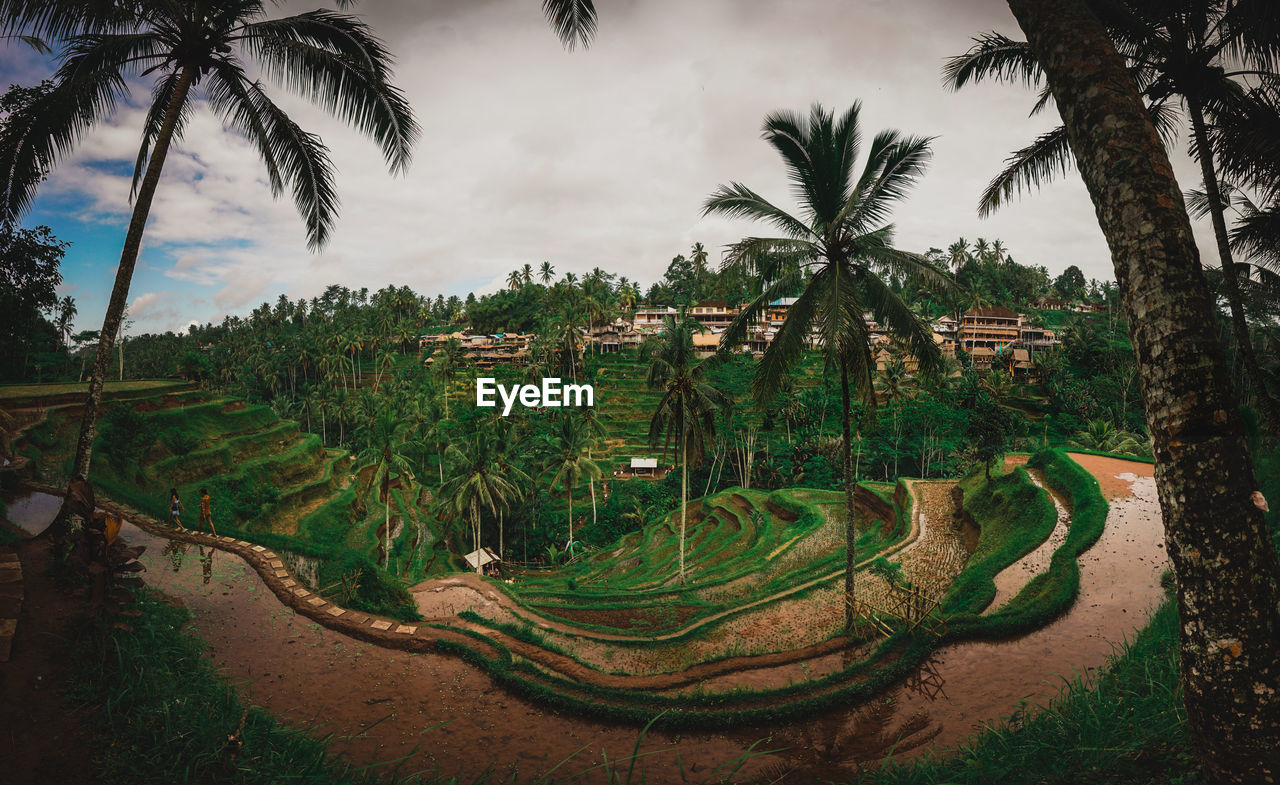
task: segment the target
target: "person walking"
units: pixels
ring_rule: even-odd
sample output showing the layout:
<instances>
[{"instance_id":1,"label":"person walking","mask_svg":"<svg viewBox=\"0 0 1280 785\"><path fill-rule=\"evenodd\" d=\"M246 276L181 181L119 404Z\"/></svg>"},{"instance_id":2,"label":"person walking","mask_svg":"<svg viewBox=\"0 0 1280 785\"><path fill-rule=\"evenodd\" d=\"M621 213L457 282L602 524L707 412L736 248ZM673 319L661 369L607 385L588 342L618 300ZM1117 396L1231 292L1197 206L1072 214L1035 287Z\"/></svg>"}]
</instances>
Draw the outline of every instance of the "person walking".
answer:
<instances>
[{"instance_id":1,"label":"person walking","mask_svg":"<svg viewBox=\"0 0 1280 785\"><path fill-rule=\"evenodd\" d=\"M176 488L171 488L170 493L170 523L178 529L184 531L186 529L181 525L180 517L182 510L182 505Z\"/></svg>"},{"instance_id":2,"label":"person walking","mask_svg":"<svg viewBox=\"0 0 1280 785\"><path fill-rule=\"evenodd\" d=\"M200 518L199 523L200 527L207 525L211 533L216 536L216 531L212 519L210 505L210 496L206 488L201 488L200 492L201 496L200 501Z\"/></svg>"}]
</instances>

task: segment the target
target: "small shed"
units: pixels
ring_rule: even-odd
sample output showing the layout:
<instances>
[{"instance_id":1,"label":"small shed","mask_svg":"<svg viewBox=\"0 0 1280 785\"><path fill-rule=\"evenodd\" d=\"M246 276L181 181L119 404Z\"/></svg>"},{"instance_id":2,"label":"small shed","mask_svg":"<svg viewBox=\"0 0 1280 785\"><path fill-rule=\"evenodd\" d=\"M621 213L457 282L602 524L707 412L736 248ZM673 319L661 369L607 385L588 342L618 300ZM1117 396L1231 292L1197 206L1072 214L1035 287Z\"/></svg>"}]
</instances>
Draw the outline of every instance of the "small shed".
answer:
<instances>
[{"instance_id":1,"label":"small shed","mask_svg":"<svg viewBox=\"0 0 1280 785\"><path fill-rule=\"evenodd\" d=\"M502 560L490 549L485 547L467 554L463 557L470 568L486 575L495 574L500 567Z\"/></svg>"},{"instance_id":2,"label":"small shed","mask_svg":"<svg viewBox=\"0 0 1280 785\"><path fill-rule=\"evenodd\" d=\"M635 458L631 458L630 467L633 474L638 475L652 475L656 474L658 462L656 458Z\"/></svg>"}]
</instances>

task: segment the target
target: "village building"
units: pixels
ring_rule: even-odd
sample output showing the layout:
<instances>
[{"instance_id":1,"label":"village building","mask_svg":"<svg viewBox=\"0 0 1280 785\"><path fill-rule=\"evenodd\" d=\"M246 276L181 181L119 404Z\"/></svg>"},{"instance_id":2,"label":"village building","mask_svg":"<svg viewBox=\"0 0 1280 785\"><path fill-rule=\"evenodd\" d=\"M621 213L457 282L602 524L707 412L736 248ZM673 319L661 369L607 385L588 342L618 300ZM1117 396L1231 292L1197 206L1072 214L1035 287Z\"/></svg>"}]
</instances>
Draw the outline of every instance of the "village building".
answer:
<instances>
[{"instance_id":1,"label":"village building","mask_svg":"<svg viewBox=\"0 0 1280 785\"><path fill-rule=\"evenodd\" d=\"M1013 371L1025 373L1030 371L1032 354L1058 346L1060 342L1052 330L1030 324L1025 316L1002 306L990 306L967 310L962 316L957 335L957 345L969 354L973 366L980 370L990 369L1000 357L1002 363L1007 362Z\"/></svg>"}]
</instances>

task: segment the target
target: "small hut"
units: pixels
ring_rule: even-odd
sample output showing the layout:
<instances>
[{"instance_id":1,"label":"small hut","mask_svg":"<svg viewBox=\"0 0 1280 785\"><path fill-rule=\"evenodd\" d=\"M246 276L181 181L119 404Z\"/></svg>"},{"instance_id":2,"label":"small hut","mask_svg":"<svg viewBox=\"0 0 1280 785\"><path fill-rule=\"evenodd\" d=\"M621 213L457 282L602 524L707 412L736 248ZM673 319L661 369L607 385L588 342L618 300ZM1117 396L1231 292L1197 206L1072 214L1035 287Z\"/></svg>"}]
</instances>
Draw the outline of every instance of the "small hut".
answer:
<instances>
[{"instance_id":1,"label":"small hut","mask_svg":"<svg viewBox=\"0 0 1280 785\"><path fill-rule=\"evenodd\" d=\"M500 571L502 561L490 548L484 547L463 556L470 568L484 575L495 575Z\"/></svg>"},{"instance_id":2,"label":"small hut","mask_svg":"<svg viewBox=\"0 0 1280 785\"><path fill-rule=\"evenodd\" d=\"M631 471L634 476L652 476L656 474L658 462L656 458L636 458L632 457L630 463L630 467Z\"/></svg>"}]
</instances>

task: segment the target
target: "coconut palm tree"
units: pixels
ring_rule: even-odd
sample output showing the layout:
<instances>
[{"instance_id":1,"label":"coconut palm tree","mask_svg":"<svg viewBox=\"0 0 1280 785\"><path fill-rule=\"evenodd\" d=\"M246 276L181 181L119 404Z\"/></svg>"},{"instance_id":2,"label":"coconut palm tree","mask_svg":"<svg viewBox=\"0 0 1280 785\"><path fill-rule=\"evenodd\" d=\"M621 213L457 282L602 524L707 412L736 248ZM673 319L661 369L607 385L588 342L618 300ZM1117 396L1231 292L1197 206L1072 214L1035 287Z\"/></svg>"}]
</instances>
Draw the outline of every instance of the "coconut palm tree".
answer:
<instances>
[{"instance_id":1,"label":"coconut palm tree","mask_svg":"<svg viewBox=\"0 0 1280 785\"><path fill-rule=\"evenodd\" d=\"M524 263L520 271L521 281L524 285L532 284L534 275L532 265L529 263Z\"/></svg>"},{"instance_id":2,"label":"coconut palm tree","mask_svg":"<svg viewBox=\"0 0 1280 785\"><path fill-rule=\"evenodd\" d=\"M323 10L270 19L261 1L239 0L223 3L197 2L81 3L70 0L6 0L0 4L0 33L19 32L61 42L53 88L8 119L0 144L0 216L13 221L29 210L41 179L94 127L111 116L128 95L131 79L150 76L155 83L134 171L134 207L102 328L72 474L73 478L87 478L106 367L123 314L147 219L171 143L180 139L199 92L224 122L249 139L261 157L273 194L290 188L307 228L309 245L317 250L328 240L338 209L328 151L318 137L301 129L246 70L249 63L266 76L334 114L377 141L393 174L405 171L419 129L401 92L390 83L391 56L367 25L354 16Z\"/></svg>"},{"instance_id":3,"label":"coconut palm tree","mask_svg":"<svg viewBox=\"0 0 1280 785\"><path fill-rule=\"evenodd\" d=\"M495 440L482 428L472 432L471 438L461 443L450 444L447 454L451 460L449 475L441 489L439 501L442 510L453 514L466 516L470 524L474 551L479 551L481 546L481 510L487 508L495 517L499 510L509 508L511 500L518 496L518 488L504 476L502 465L495 450ZM476 573L482 573L482 565L477 557Z\"/></svg>"},{"instance_id":4,"label":"coconut palm tree","mask_svg":"<svg viewBox=\"0 0 1280 785\"><path fill-rule=\"evenodd\" d=\"M957 241L948 246L947 256L953 272L958 272L965 262L970 260L969 244L965 238L959 238Z\"/></svg>"},{"instance_id":5,"label":"coconut palm tree","mask_svg":"<svg viewBox=\"0 0 1280 785\"><path fill-rule=\"evenodd\" d=\"M519 289L523 282L523 278L520 270L517 269L512 271L507 277L507 284L508 288L514 291Z\"/></svg>"},{"instance_id":6,"label":"coconut palm tree","mask_svg":"<svg viewBox=\"0 0 1280 785\"><path fill-rule=\"evenodd\" d=\"M1102 5L1083 0L1008 0L1062 117L1068 143L1110 249L1143 384L1142 393L1157 466L1156 479L1170 559L1176 575L1180 639L1181 690L1194 751L1209 782L1241 784L1280 779L1275 750L1280 749L1280 723L1258 721L1280 714L1280 690L1259 687L1276 681L1275 637L1280 627L1280 563L1270 538L1244 425L1228 382L1227 368L1190 223L1172 165L1126 61L1095 12ZM1223 16L1217 24L1236 26L1266 19L1274 2L1234 2L1231 8L1258 14L1258 18ZM1257 24L1257 31L1275 41L1273 25Z\"/></svg>"},{"instance_id":7,"label":"coconut palm tree","mask_svg":"<svg viewBox=\"0 0 1280 785\"><path fill-rule=\"evenodd\" d=\"M503 477L513 485L514 494L506 499L507 504L498 507L499 545L498 554L499 558L505 558L505 534L504 527L506 510L510 504L524 497L526 489L531 485L531 479L515 460L521 451L521 441L518 430L513 421L503 418L494 423L492 434L495 458Z\"/></svg>"},{"instance_id":8,"label":"coconut palm tree","mask_svg":"<svg viewBox=\"0 0 1280 785\"><path fill-rule=\"evenodd\" d=\"M555 271L553 266L548 260L541 263L539 270L539 278L544 285L548 285L555 279Z\"/></svg>"},{"instance_id":9,"label":"coconut palm tree","mask_svg":"<svg viewBox=\"0 0 1280 785\"><path fill-rule=\"evenodd\" d=\"M663 393L651 418L648 438L652 447L661 444L678 454L681 471L681 510L679 540L679 582L685 583L685 560L688 495L688 464L702 460L708 445L715 440L716 415L730 406L729 397L707 379L707 373L714 365L715 359L699 360L693 344L693 333L704 328L692 319L677 320L667 316L661 333L645 343L642 354L648 361L647 386Z\"/></svg>"},{"instance_id":10,"label":"coconut palm tree","mask_svg":"<svg viewBox=\"0 0 1280 785\"><path fill-rule=\"evenodd\" d=\"M379 499L384 505L384 569L388 569L391 547L390 510L393 504L391 489L393 481L398 478L412 478L413 474L406 450L406 437L410 424L401 420L391 407L381 407L361 426L367 445L357 456L357 462L362 467L374 467L364 493L377 487Z\"/></svg>"},{"instance_id":11,"label":"coconut palm tree","mask_svg":"<svg viewBox=\"0 0 1280 785\"><path fill-rule=\"evenodd\" d=\"M55 309L57 314L55 322L55 327L63 344L67 343L72 331L72 322L78 311L73 297L66 294L58 303Z\"/></svg>"},{"instance_id":12,"label":"coconut palm tree","mask_svg":"<svg viewBox=\"0 0 1280 785\"><path fill-rule=\"evenodd\" d=\"M552 454L544 474L549 477L547 484L553 491L557 484L564 488L568 505L569 535L565 550L571 552L574 541L573 491L575 485L584 478L599 479L602 473L600 467L587 456L591 439L578 417L565 413L560 418L552 448Z\"/></svg>"},{"instance_id":13,"label":"coconut palm tree","mask_svg":"<svg viewBox=\"0 0 1280 785\"><path fill-rule=\"evenodd\" d=\"M763 280L763 292L744 307L722 338L722 345L737 345L773 299L800 292L776 338L765 351L752 386L758 401L770 401L815 335L828 363L838 371L841 387L846 518L846 627L853 627L855 539L851 423L851 384L867 404L874 407L872 378L875 368L865 314L868 310L928 372L942 361L928 324L915 314L884 279L889 276L912 280L932 290L951 288L951 278L921 256L893 247L893 225L886 222L891 210L923 173L930 155L930 139L887 130L875 135L860 172L854 169L860 151L859 102L837 117L816 103L806 119L788 111L771 114L764 120L763 137L780 154L803 208L799 217L779 208L740 182L722 186L706 201L703 213L762 220L781 233L781 238L749 237L731 247L725 262L746 269Z\"/></svg>"},{"instance_id":14,"label":"coconut palm tree","mask_svg":"<svg viewBox=\"0 0 1280 785\"><path fill-rule=\"evenodd\" d=\"M1270 12L1257 3L1225 0L1177 0L1154 4L1137 0L1116 0L1100 13L1148 104L1154 122L1169 143L1174 140L1180 113L1184 112L1191 128L1191 152L1200 165L1205 198L1213 228L1233 330L1257 405L1273 427L1280 427L1280 405L1266 387L1249 333L1237 266L1225 220L1226 201L1221 193L1219 168L1210 139L1210 126L1216 114L1229 113L1244 89L1241 77L1276 78L1280 54L1280 38L1266 21ZM1036 112L1052 102L1040 65L1029 44L992 33L977 38L969 51L950 60L944 73L953 89L988 77L1040 86ZM1016 152L1007 160L1005 169L991 182L979 202L979 213L989 214L1022 190L1033 188L1070 168L1072 160L1065 127L1059 126Z\"/></svg>"}]
</instances>

